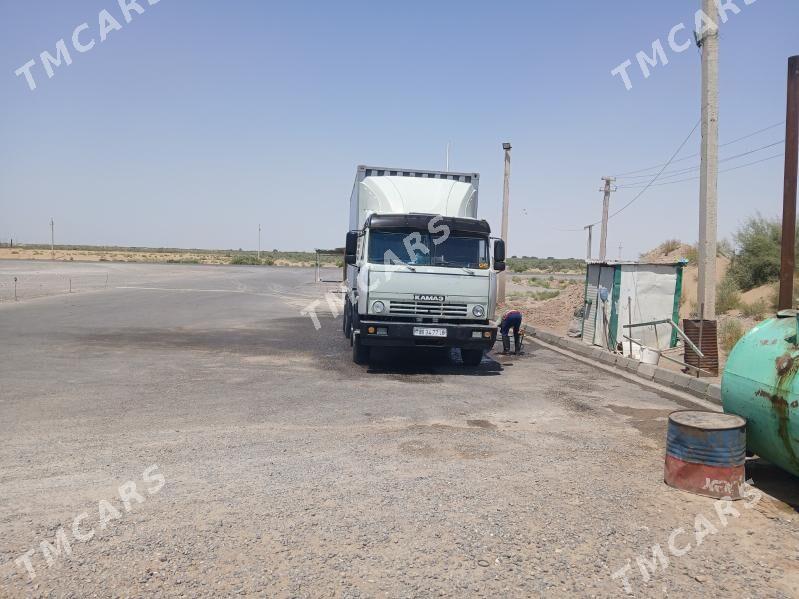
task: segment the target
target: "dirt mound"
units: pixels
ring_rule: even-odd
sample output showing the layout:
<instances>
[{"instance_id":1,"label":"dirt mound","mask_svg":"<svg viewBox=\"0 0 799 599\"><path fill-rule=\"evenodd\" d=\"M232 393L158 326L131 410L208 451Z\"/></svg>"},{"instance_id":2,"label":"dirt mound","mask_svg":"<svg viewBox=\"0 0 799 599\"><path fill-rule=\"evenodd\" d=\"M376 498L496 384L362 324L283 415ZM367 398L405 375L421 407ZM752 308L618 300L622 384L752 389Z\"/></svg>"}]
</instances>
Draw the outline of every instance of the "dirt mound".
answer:
<instances>
[{"instance_id":1,"label":"dirt mound","mask_svg":"<svg viewBox=\"0 0 799 599\"><path fill-rule=\"evenodd\" d=\"M779 283L769 283L764 285L754 288L741 294L741 301L747 304L752 304L761 300L767 302L769 306L778 293Z\"/></svg>"},{"instance_id":2,"label":"dirt mound","mask_svg":"<svg viewBox=\"0 0 799 599\"><path fill-rule=\"evenodd\" d=\"M514 300L501 308L501 310L517 309L524 315L524 322L539 328L563 335L567 333L575 311L584 305L584 285L578 285L570 285L561 291L557 298L541 301L536 301L531 298L526 298Z\"/></svg>"},{"instance_id":3,"label":"dirt mound","mask_svg":"<svg viewBox=\"0 0 799 599\"><path fill-rule=\"evenodd\" d=\"M640 260L641 262L661 264L675 263L687 259L697 253L695 247L689 244L680 243L671 245L663 244L652 250L641 255Z\"/></svg>"}]
</instances>

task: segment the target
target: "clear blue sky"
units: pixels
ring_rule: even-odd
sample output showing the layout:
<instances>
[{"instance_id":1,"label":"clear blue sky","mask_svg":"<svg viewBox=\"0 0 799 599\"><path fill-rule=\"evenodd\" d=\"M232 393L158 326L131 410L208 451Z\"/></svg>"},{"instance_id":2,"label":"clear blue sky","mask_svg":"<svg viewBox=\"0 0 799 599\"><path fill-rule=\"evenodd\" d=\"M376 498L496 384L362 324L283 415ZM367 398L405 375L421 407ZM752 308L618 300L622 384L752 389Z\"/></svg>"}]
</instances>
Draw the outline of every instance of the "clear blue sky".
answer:
<instances>
[{"instance_id":1,"label":"clear blue sky","mask_svg":"<svg viewBox=\"0 0 799 599\"><path fill-rule=\"evenodd\" d=\"M400 3L161 0L126 24L116 0L2 1L0 8L2 72L0 76L0 240L47 241L49 217L56 219L57 243L234 248L255 248L258 222L262 222L264 248L301 249L342 245L347 225L348 200L357 163L442 169L447 141L453 143L453 169L481 172L481 213L498 229L501 199L502 141L513 142L511 254L583 256L584 234L557 231L596 221L601 211L600 177L665 162L699 118L699 57L695 47L678 55L667 49L670 65L657 67L645 82L635 62L635 53L648 48L681 21L691 29L699 1L536 2L408 1ZM784 119L786 58L799 52L799 4L793 0L761 0L750 6L736 0L741 9L721 30L721 142L728 141ZM666 238L697 239L698 182L654 188L611 223L609 246L631 258ZM775 160L720 176L720 235L728 235L750 213L780 214L783 161ZM45 75L38 55L64 37L70 49L73 29L85 21L91 25L80 41L98 38L95 47L83 54L72 51L73 65L56 68L52 80ZM778 128L721 150L722 158L784 138L784 129ZM104 8L124 25L100 44L98 14ZM634 88L629 92L609 71L630 57ZM36 91L13 72L35 57ZM635 190L622 190L612 198L616 207L632 199ZM779 147L722 166L733 166L781 151ZM682 155L698 152L699 136L695 136ZM672 167L679 170L695 164L689 159Z\"/></svg>"}]
</instances>

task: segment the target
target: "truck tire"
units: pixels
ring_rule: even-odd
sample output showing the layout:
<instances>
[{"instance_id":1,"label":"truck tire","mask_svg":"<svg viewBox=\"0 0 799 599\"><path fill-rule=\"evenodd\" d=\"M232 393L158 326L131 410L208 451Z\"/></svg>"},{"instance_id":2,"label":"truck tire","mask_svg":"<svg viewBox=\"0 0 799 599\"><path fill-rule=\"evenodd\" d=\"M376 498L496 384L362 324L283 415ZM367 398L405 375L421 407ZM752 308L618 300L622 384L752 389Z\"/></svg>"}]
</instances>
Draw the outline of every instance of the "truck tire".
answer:
<instances>
[{"instance_id":1,"label":"truck tire","mask_svg":"<svg viewBox=\"0 0 799 599\"><path fill-rule=\"evenodd\" d=\"M483 349L465 349L461 348L461 354L462 360L464 365L468 367L475 367L479 366L482 361L484 353Z\"/></svg>"},{"instance_id":2,"label":"truck tire","mask_svg":"<svg viewBox=\"0 0 799 599\"><path fill-rule=\"evenodd\" d=\"M359 326L359 317L357 313L357 307L351 305L349 313L348 332L349 341L351 346L353 345L353 340L355 336L354 332Z\"/></svg>"},{"instance_id":3,"label":"truck tire","mask_svg":"<svg viewBox=\"0 0 799 599\"><path fill-rule=\"evenodd\" d=\"M370 348L361 344L360 335L356 335L352 334L353 363L360 365L362 365L369 363Z\"/></svg>"},{"instance_id":4,"label":"truck tire","mask_svg":"<svg viewBox=\"0 0 799 599\"><path fill-rule=\"evenodd\" d=\"M345 305L343 315L343 333L346 338L350 338L352 333L351 328L351 308L348 298L345 302Z\"/></svg>"}]
</instances>

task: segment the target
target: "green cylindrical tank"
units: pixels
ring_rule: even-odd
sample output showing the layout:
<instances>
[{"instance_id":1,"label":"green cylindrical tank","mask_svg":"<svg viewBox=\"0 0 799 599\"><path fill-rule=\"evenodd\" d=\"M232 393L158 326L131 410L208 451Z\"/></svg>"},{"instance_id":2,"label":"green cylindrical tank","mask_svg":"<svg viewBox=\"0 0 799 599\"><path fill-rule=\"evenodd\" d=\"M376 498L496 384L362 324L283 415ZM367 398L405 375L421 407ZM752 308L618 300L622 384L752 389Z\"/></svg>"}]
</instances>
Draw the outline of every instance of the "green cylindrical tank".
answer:
<instances>
[{"instance_id":1,"label":"green cylindrical tank","mask_svg":"<svg viewBox=\"0 0 799 599\"><path fill-rule=\"evenodd\" d=\"M799 325L799 317L796 311L782 311L777 317L765 321L754 328L739 341L728 358L722 381L722 401L725 412L735 414L747 420L747 449L799 477L799 382L796 375L799 368L799 349L797 333Z\"/></svg>"}]
</instances>

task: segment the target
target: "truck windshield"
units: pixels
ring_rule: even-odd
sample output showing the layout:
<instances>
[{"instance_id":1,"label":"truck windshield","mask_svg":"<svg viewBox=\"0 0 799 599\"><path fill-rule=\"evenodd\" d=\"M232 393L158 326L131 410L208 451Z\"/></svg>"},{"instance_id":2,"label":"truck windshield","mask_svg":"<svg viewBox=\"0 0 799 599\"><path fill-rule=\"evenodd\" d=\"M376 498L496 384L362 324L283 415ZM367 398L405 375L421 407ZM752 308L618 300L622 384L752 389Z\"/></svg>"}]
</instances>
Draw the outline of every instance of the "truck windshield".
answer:
<instances>
[{"instance_id":1,"label":"truck windshield","mask_svg":"<svg viewBox=\"0 0 799 599\"><path fill-rule=\"evenodd\" d=\"M488 241L484 238L461 236L454 234L435 247L432 260L433 265L482 269L487 269L489 265L488 248Z\"/></svg>"},{"instance_id":2,"label":"truck windshield","mask_svg":"<svg viewBox=\"0 0 799 599\"><path fill-rule=\"evenodd\" d=\"M488 240L484 238L452 234L442 242L436 244L427 231L391 231L371 230L369 238L369 247L368 258L371 263L442 266L443 267L487 269L489 265Z\"/></svg>"}]
</instances>

